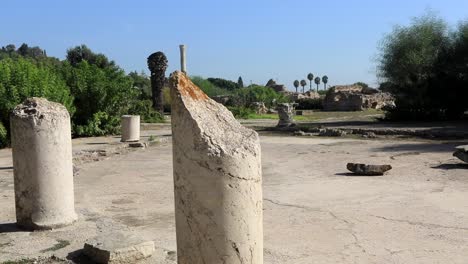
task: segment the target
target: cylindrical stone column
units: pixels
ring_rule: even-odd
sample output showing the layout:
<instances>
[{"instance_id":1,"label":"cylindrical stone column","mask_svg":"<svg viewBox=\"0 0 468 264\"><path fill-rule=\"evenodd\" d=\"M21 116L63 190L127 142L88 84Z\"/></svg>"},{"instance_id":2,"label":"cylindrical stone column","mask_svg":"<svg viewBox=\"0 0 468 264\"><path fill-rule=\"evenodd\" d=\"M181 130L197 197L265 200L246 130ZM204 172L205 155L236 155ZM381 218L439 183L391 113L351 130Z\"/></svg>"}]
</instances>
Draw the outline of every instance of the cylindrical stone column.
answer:
<instances>
[{"instance_id":1,"label":"cylindrical stone column","mask_svg":"<svg viewBox=\"0 0 468 264\"><path fill-rule=\"evenodd\" d=\"M70 116L66 108L58 103L51 102L42 98L30 98L15 108L11 115L11 137L14 171L14 182L17 224L23 228L32 229L50 229L70 224L77 219L74 206L73 170Z\"/></svg>"},{"instance_id":2,"label":"cylindrical stone column","mask_svg":"<svg viewBox=\"0 0 468 264\"><path fill-rule=\"evenodd\" d=\"M179 45L180 51L181 70L182 72L187 73L186 68L186 49L185 45Z\"/></svg>"},{"instance_id":3,"label":"cylindrical stone column","mask_svg":"<svg viewBox=\"0 0 468 264\"><path fill-rule=\"evenodd\" d=\"M227 264L263 264L262 194L261 177L261 154L258 134L254 131L243 127L224 106L212 100L190 81L186 74L174 72L170 79L172 102L173 164L174 176L176 229L178 264L222 263Z\"/></svg>"},{"instance_id":4,"label":"cylindrical stone column","mask_svg":"<svg viewBox=\"0 0 468 264\"><path fill-rule=\"evenodd\" d=\"M132 142L139 141L140 139L140 116L138 115L123 115L121 119L121 142Z\"/></svg>"}]
</instances>

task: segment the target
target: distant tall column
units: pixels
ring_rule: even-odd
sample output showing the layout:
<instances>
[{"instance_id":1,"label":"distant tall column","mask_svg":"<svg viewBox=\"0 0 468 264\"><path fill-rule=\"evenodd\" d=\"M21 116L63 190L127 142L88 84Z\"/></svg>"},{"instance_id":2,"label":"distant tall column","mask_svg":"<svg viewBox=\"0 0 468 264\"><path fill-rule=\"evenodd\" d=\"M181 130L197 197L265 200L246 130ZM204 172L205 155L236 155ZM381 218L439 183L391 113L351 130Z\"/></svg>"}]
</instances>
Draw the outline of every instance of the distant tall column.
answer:
<instances>
[{"instance_id":1,"label":"distant tall column","mask_svg":"<svg viewBox=\"0 0 468 264\"><path fill-rule=\"evenodd\" d=\"M68 111L63 105L49 101L43 98L30 98L15 108L11 115L11 134L14 171L14 182L17 224L22 227L29 229L50 229L70 224L77 219L74 206L73 169L70 118Z\"/></svg>"},{"instance_id":2,"label":"distant tall column","mask_svg":"<svg viewBox=\"0 0 468 264\"><path fill-rule=\"evenodd\" d=\"M172 105L173 160L175 196L175 209L178 264L222 263L227 264L263 264L262 192L261 152L258 134L253 130L243 127L224 106L212 100L190 81L186 75L180 72L174 72L170 78Z\"/></svg>"},{"instance_id":3,"label":"distant tall column","mask_svg":"<svg viewBox=\"0 0 468 264\"><path fill-rule=\"evenodd\" d=\"M186 49L185 45L179 45L180 49L180 55L181 67L181 71L185 73L187 73L186 68Z\"/></svg>"}]
</instances>

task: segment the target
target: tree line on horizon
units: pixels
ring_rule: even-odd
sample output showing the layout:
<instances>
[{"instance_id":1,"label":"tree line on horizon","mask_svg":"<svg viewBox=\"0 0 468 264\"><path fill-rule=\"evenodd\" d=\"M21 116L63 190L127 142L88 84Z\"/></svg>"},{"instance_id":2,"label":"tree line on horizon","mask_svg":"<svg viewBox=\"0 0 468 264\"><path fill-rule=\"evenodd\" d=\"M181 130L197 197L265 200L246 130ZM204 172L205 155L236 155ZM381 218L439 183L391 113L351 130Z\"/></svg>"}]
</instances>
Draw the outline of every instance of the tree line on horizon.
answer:
<instances>
[{"instance_id":1,"label":"tree line on horizon","mask_svg":"<svg viewBox=\"0 0 468 264\"><path fill-rule=\"evenodd\" d=\"M310 87L309 91L312 91L312 80L317 86L316 91L318 94L319 88L319 84L320 86L321 82L324 84L324 90L328 89L326 87L329 79L327 75L325 75L322 77L316 76L314 79L314 74L310 73L307 75L307 79L309 80ZM300 80L302 81L296 80L293 83L293 84L296 90L296 94L298 91L298 87L301 86L302 86L302 93L306 92L305 91L305 86L307 85L307 81L304 79Z\"/></svg>"}]
</instances>

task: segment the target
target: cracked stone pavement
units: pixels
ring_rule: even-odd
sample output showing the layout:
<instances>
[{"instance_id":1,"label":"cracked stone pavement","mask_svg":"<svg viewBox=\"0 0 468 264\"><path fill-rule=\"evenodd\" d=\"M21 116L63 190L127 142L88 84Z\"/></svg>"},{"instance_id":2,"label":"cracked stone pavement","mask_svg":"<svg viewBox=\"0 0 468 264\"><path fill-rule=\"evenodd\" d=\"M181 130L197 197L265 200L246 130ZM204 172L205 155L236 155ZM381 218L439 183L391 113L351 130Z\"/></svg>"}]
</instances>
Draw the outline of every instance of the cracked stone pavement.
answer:
<instances>
[{"instance_id":1,"label":"cracked stone pavement","mask_svg":"<svg viewBox=\"0 0 468 264\"><path fill-rule=\"evenodd\" d=\"M332 263L468 263L468 168L451 155L454 146L464 142L447 142L404 140L367 140L340 138L304 138L261 135L263 172L265 263L291 263L295 264ZM78 165L79 173L75 178L76 206L80 219L75 225L57 230L40 232L24 232L15 228L13 185L10 150L0 150L0 262L8 260L53 255L63 258L71 258L79 252L85 240L101 232L111 232L115 230L125 230L155 242L159 253L145 263L174 263L165 254L176 249L173 206L172 165L172 147L170 141L146 149L115 155L102 160ZM387 175L380 177L351 177L346 170L346 162L363 162L379 164L390 164L394 167ZM68 241L70 245L54 250L50 250L59 241Z\"/></svg>"}]
</instances>

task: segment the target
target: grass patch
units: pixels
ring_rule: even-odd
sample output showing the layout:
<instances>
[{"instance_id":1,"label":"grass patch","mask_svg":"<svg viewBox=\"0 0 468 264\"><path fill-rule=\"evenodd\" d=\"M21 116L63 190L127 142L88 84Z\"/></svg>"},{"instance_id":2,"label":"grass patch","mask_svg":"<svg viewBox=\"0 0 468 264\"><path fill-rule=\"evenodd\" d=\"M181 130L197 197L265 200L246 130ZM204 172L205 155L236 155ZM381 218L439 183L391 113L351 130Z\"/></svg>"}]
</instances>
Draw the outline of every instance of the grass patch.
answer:
<instances>
[{"instance_id":1,"label":"grass patch","mask_svg":"<svg viewBox=\"0 0 468 264\"><path fill-rule=\"evenodd\" d=\"M50 252L51 251L55 251L64 248L69 245L70 245L70 242L66 240L57 240L58 243L51 247L40 251L42 253Z\"/></svg>"},{"instance_id":2,"label":"grass patch","mask_svg":"<svg viewBox=\"0 0 468 264\"><path fill-rule=\"evenodd\" d=\"M318 110L309 115L297 115L293 117L297 121L316 121L324 119L352 119L365 118L371 115L379 115L379 114L383 115L384 113L383 111L374 109L367 109L369 110L359 111L335 112L327 112ZM278 120L278 114L262 114L248 113L244 119L261 119ZM371 121L371 118L368 120Z\"/></svg>"}]
</instances>

